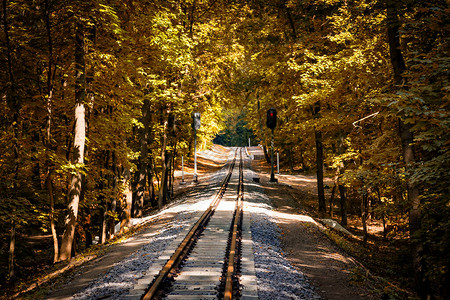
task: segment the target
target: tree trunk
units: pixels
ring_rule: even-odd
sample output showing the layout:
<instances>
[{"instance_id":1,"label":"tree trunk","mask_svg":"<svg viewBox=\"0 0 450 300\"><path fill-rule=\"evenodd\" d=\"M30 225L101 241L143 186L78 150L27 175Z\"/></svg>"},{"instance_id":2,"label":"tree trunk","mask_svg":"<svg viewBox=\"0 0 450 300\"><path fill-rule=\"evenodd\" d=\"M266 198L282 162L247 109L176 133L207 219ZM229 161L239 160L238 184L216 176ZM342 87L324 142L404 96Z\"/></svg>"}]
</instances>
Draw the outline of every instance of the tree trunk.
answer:
<instances>
[{"instance_id":1,"label":"tree trunk","mask_svg":"<svg viewBox=\"0 0 450 300\"><path fill-rule=\"evenodd\" d=\"M347 202L346 191L346 187L342 185L338 185L340 196L340 208L341 220L341 224L342 226L346 226L348 222L347 221Z\"/></svg>"},{"instance_id":2,"label":"tree trunk","mask_svg":"<svg viewBox=\"0 0 450 300\"><path fill-rule=\"evenodd\" d=\"M109 219L109 223L108 238L110 239L114 238L115 234L115 219L116 218L112 217ZM111 213L114 215L116 213L117 207L117 201L115 196L114 195L112 199L111 202ZM117 188L115 187L114 186L114 191L116 192L113 194L116 195Z\"/></svg>"},{"instance_id":3,"label":"tree trunk","mask_svg":"<svg viewBox=\"0 0 450 300\"><path fill-rule=\"evenodd\" d=\"M292 31L292 36L294 40L298 37L297 36L295 26L291 13L290 8L284 2L284 7L286 14L287 17Z\"/></svg>"},{"instance_id":4,"label":"tree trunk","mask_svg":"<svg viewBox=\"0 0 450 300\"><path fill-rule=\"evenodd\" d=\"M386 240L387 236L386 225L386 218L385 211L383 208L383 211L381 213L382 222L383 226L383 240ZM380 206L381 204L381 193L379 188L377 186L377 190L378 202Z\"/></svg>"},{"instance_id":5,"label":"tree trunk","mask_svg":"<svg viewBox=\"0 0 450 300\"><path fill-rule=\"evenodd\" d=\"M408 200L411 206L409 217L410 238L412 247L413 264L415 281L419 296L423 299L432 297L431 288L426 276L426 267L424 259L424 248L421 242L413 238L419 233L421 226L422 214L420 204L420 194L418 189L407 175L407 190ZM394 81L396 85L406 84L406 80L402 75L406 71L406 67L401 49L399 27L400 29L400 22L398 16L397 2L392 0L386 0L387 8L387 32L391 63L394 71ZM412 145L414 139L411 130L413 124L405 124L401 118L399 120L399 133L402 146L403 158L406 170L406 174L411 174L415 160L415 156Z\"/></svg>"},{"instance_id":6,"label":"tree trunk","mask_svg":"<svg viewBox=\"0 0 450 300\"><path fill-rule=\"evenodd\" d=\"M171 161L171 165L170 170L171 168L170 177L169 186L170 198L173 199L174 191L174 182L175 180L174 176L175 170L175 161L177 154L177 147L178 141L176 141L175 140L173 153Z\"/></svg>"},{"instance_id":7,"label":"tree trunk","mask_svg":"<svg viewBox=\"0 0 450 300\"><path fill-rule=\"evenodd\" d=\"M116 213L117 205L117 196L118 176L118 171L116 157L115 151L112 151L112 160L113 180L112 184L113 186L113 195L111 199L111 212L113 215ZM115 234L115 219L116 218L112 217L109 220L109 239L113 238Z\"/></svg>"},{"instance_id":8,"label":"tree trunk","mask_svg":"<svg viewBox=\"0 0 450 300\"><path fill-rule=\"evenodd\" d=\"M52 112L53 100L53 72L52 70L54 66L53 59L53 44L51 31L50 14L51 16L49 0L45 0L45 20L47 37L48 47L47 83L47 92L46 107L47 111L46 134L46 139L45 144L46 148L50 150L52 148L51 135L51 129L53 110ZM55 263L59 261L59 250L58 239L55 225L54 206L54 200L52 176L52 170L50 158L48 156L46 160L47 170L47 188L50 200L50 212L49 216L50 220L50 225L53 241L54 255L53 262Z\"/></svg>"},{"instance_id":9,"label":"tree trunk","mask_svg":"<svg viewBox=\"0 0 450 300\"><path fill-rule=\"evenodd\" d=\"M170 196L172 200L174 196L174 191L175 173L175 159L177 154L175 150L173 155L172 155L171 172L171 176L170 191Z\"/></svg>"},{"instance_id":10,"label":"tree trunk","mask_svg":"<svg viewBox=\"0 0 450 300\"><path fill-rule=\"evenodd\" d=\"M50 15L51 14L49 4L49 0L45 0L45 20L48 44L48 54L47 77L47 95L46 104L47 113L46 136L47 140L46 145L49 149L51 146L51 124L52 120L53 90L53 72L52 70L54 66L53 59L53 44L51 32Z\"/></svg>"},{"instance_id":11,"label":"tree trunk","mask_svg":"<svg viewBox=\"0 0 450 300\"><path fill-rule=\"evenodd\" d=\"M177 144L176 135L176 126L175 117L173 113L170 113L168 117L168 131L170 139L170 142L172 146L171 149L172 149L168 158L167 165L168 169L167 188L167 196L170 202L171 198L172 200L173 192L172 194L173 188L173 177L174 165L176 153Z\"/></svg>"},{"instance_id":12,"label":"tree trunk","mask_svg":"<svg viewBox=\"0 0 450 300\"><path fill-rule=\"evenodd\" d=\"M161 182L159 177L158 176L157 172L156 171L152 174L157 178L155 178L157 183L157 188L159 192L160 189L160 184ZM154 159L153 158L152 156L152 166L156 166L156 163Z\"/></svg>"},{"instance_id":13,"label":"tree trunk","mask_svg":"<svg viewBox=\"0 0 450 300\"><path fill-rule=\"evenodd\" d=\"M91 231L90 230L85 232L85 248L87 248L93 245L93 236Z\"/></svg>"},{"instance_id":14,"label":"tree trunk","mask_svg":"<svg viewBox=\"0 0 450 300\"><path fill-rule=\"evenodd\" d=\"M319 214L326 214L326 207L324 191L323 176L323 166L324 168L323 159L323 150L322 135L322 131L314 129L315 131L316 153L316 163L317 185L318 194L319 210ZM320 118L320 103L321 102L317 101L314 106L313 114L315 119Z\"/></svg>"},{"instance_id":15,"label":"tree trunk","mask_svg":"<svg viewBox=\"0 0 450 300\"><path fill-rule=\"evenodd\" d=\"M361 207L361 216L363 228L363 242L366 243L367 243L368 237L367 226L368 206L368 195L367 191L364 191L362 196Z\"/></svg>"},{"instance_id":16,"label":"tree trunk","mask_svg":"<svg viewBox=\"0 0 450 300\"><path fill-rule=\"evenodd\" d=\"M74 164L82 165L84 162L84 153L86 129L85 116L85 108L84 104L86 96L85 52L84 37L84 29L82 23L77 23L76 27L75 44L75 66L76 70L75 93L75 123L73 151L73 160ZM68 211L65 223L65 229L62 240L60 255L60 260L65 260L70 258L73 242L78 212L78 208L82 185L82 174L78 169L72 177L68 193L69 200Z\"/></svg>"},{"instance_id":17,"label":"tree trunk","mask_svg":"<svg viewBox=\"0 0 450 300\"><path fill-rule=\"evenodd\" d=\"M77 230L75 230L73 241L73 244L71 250L71 256L74 257L75 257L77 252L77 248L78 244L77 243L79 238Z\"/></svg>"},{"instance_id":18,"label":"tree trunk","mask_svg":"<svg viewBox=\"0 0 450 300\"><path fill-rule=\"evenodd\" d=\"M397 12L396 1L394 0L386 0L387 4L387 32L389 48L391 64L392 64L394 73L394 80L395 84L402 84L403 80L404 80L403 75L404 71L406 71L406 67L401 50L400 37L399 33L400 23Z\"/></svg>"},{"instance_id":19,"label":"tree trunk","mask_svg":"<svg viewBox=\"0 0 450 300\"><path fill-rule=\"evenodd\" d=\"M163 202L164 204L169 202L170 200L170 196L168 192L169 190L169 179L171 171L170 169L170 165L172 158L172 154L170 151L166 150L164 165L163 169L165 170L164 173L164 178L162 175L162 181L161 190L163 194Z\"/></svg>"},{"instance_id":20,"label":"tree trunk","mask_svg":"<svg viewBox=\"0 0 450 300\"><path fill-rule=\"evenodd\" d=\"M49 194L50 200L50 225L52 236L53 242L54 254L53 263L55 263L59 261L59 249L58 240L55 223L54 210L54 203L53 186L51 174L50 173L47 177L47 186Z\"/></svg>"},{"instance_id":21,"label":"tree trunk","mask_svg":"<svg viewBox=\"0 0 450 300\"><path fill-rule=\"evenodd\" d=\"M137 181L136 194L133 215L136 217L142 217L143 213L144 203L144 195L146 183L146 179L148 166L148 142L150 134L150 124L151 120L150 107L150 103L148 99L145 99L142 108L142 122L144 126L141 136L140 141L139 173Z\"/></svg>"},{"instance_id":22,"label":"tree trunk","mask_svg":"<svg viewBox=\"0 0 450 300\"><path fill-rule=\"evenodd\" d=\"M104 206L102 209L101 222L100 242L100 244L102 244L106 243L107 239L107 235L108 221L107 223L108 217L108 201L107 197L102 196L101 199L101 201ZM103 190L106 187L102 187Z\"/></svg>"},{"instance_id":23,"label":"tree trunk","mask_svg":"<svg viewBox=\"0 0 450 300\"><path fill-rule=\"evenodd\" d=\"M130 182L131 186L132 198L131 213L131 217L135 217L135 214L138 210L137 198L137 189L139 176L139 172L134 172L131 177L131 181Z\"/></svg>"},{"instance_id":24,"label":"tree trunk","mask_svg":"<svg viewBox=\"0 0 450 300\"><path fill-rule=\"evenodd\" d=\"M194 18L196 6L196 0L193 0L193 1L189 15L189 35L192 39L193 35L193 27L195 20Z\"/></svg>"},{"instance_id":25,"label":"tree trunk","mask_svg":"<svg viewBox=\"0 0 450 300\"><path fill-rule=\"evenodd\" d=\"M8 272L9 278L10 280L14 278L15 274L14 268L15 246L16 229L15 218L15 214L13 213L11 217L10 237L9 253L8 262Z\"/></svg>"},{"instance_id":26,"label":"tree trunk","mask_svg":"<svg viewBox=\"0 0 450 300\"><path fill-rule=\"evenodd\" d=\"M168 202L170 202L172 198L171 190L172 184L172 173L173 167L172 169L173 156L173 152L168 158L168 163L167 161L168 166L167 179L167 196Z\"/></svg>"},{"instance_id":27,"label":"tree trunk","mask_svg":"<svg viewBox=\"0 0 450 300\"><path fill-rule=\"evenodd\" d=\"M338 166L336 170L335 175L333 178L333 186L331 195L330 200L330 208L329 213L331 218L333 218L334 212L333 208L334 204L334 199L339 187L339 182L340 166Z\"/></svg>"},{"instance_id":28,"label":"tree trunk","mask_svg":"<svg viewBox=\"0 0 450 300\"><path fill-rule=\"evenodd\" d=\"M161 160L162 167L161 178L158 201L158 207L160 210L165 203L166 201L167 183L166 185L167 175L167 142L167 128L168 122L167 119L164 123L163 134L162 139Z\"/></svg>"},{"instance_id":29,"label":"tree trunk","mask_svg":"<svg viewBox=\"0 0 450 300\"><path fill-rule=\"evenodd\" d=\"M340 176L343 169L345 169L345 162L341 161L339 165L336 172L336 184L339 191L340 197L340 209L341 221L341 225L346 226L347 224L347 206L346 187L340 184ZM337 151L339 155L343 154L345 150L344 145L345 133L342 131L340 131L338 136L337 145Z\"/></svg>"},{"instance_id":30,"label":"tree trunk","mask_svg":"<svg viewBox=\"0 0 450 300\"><path fill-rule=\"evenodd\" d=\"M322 138L322 134L321 132L316 130L315 132L316 146L316 153L317 183L318 195L319 209L319 213L326 213L326 208L324 191L323 174L323 151Z\"/></svg>"},{"instance_id":31,"label":"tree trunk","mask_svg":"<svg viewBox=\"0 0 450 300\"><path fill-rule=\"evenodd\" d=\"M334 180L334 184L332 190L330 200L330 206L329 210L330 218L333 218L334 213L333 208L335 195L337 187L336 180Z\"/></svg>"},{"instance_id":32,"label":"tree trunk","mask_svg":"<svg viewBox=\"0 0 450 300\"><path fill-rule=\"evenodd\" d=\"M154 166L152 158L152 154L150 153L148 170L147 171L147 177L149 190L150 202L153 205L151 206L155 206L158 204L156 203L155 202L155 191L154 184L153 179L154 181L153 174L153 166Z\"/></svg>"},{"instance_id":33,"label":"tree trunk","mask_svg":"<svg viewBox=\"0 0 450 300\"><path fill-rule=\"evenodd\" d=\"M125 203L125 207L123 209L123 215L121 216L120 231L121 232L123 232L127 230L130 225L131 218L132 200L132 191L130 186L131 176L129 169L125 169L123 173L123 184L125 185L125 189L123 193L123 199Z\"/></svg>"},{"instance_id":34,"label":"tree trunk","mask_svg":"<svg viewBox=\"0 0 450 300\"><path fill-rule=\"evenodd\" d=\"M13 73L13 66L12 55L13 51L9 35L7 1L3 0L2 2L3 14L3 24L4 34L7 51L7 67L9 80L8 84L10 88L6 90L7 96L7 102L13 113L13 119L11 123L12 130L14 134L13 148L14 158L14 175L12 191L13 201L18 193L19 167L19 120L20 104L16 94L16 88L15 79ZM13 280L15 275L14 266L15 250L16 230L15 209L14 207L11 215L10 240L8 263L8 269L9 279Z\"/></svg>"},{"instance_id":35,"label":"tree trunk","mask_svg":"<svg viewBox=\"0 0 450 300\"><path fill-rule=\"evenodd\" d=\"M299 153L300 157L300 159L299 164L301 165L301 169L302 171L306 171L307 170L307 166L306 168L303 154L303 149L300 149Z\"/></svg>"},{"instance_id":36,"label":"tree trunk","mask_svg":"<svg viewBox=\"0 0 450 300\"><path fill-rule=\"evenodd\" d=\"M107 242L108 236L108 211L110 198L105 196L103 192L98 198L101 206L103 206L102 211L101 220L100 243L103 244ZM98 185L98 190L106 192L110 187L110 180L109 175L105 175L103 171L100 171L100 176L102 179ZM110 150L102 151L104 163L104 169L107 170L109 169L109 160Z\"/></svg>"},{"instance_id":37,"label":"tree trunk","mask_svg":"<svg viewBox=\"0 0 450 300\"><path fill-rule=\"evenodd\" d=\"M144 201L145 189L146 177L145 166L140 166L137 180L136 191L136 195L133 204L133 216L137 218L142 217L143 215Z\"/></svg>"}]
</instances>

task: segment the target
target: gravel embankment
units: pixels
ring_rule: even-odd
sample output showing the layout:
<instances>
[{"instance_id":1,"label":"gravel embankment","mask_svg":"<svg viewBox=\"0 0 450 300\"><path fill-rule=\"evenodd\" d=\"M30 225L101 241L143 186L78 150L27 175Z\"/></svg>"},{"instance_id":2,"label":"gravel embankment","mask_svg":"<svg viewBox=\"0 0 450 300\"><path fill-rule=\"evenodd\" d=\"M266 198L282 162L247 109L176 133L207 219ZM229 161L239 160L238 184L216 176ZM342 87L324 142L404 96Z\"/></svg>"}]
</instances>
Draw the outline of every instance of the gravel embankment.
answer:
<instances>
[{"instance_id":1,"label":"gravel embankment","mask_svg":"<svg viewBox=\"0 0 450 300\"><path fill-rule=\"evenodd\" d=\"M72 299L82 300L83 299L123 299L139 278L141 278L152 263L156 260L188 222L187 221L190 217L191 213L179 213L174 219L173 223L167 226L146 245L123 260L115 264L105 275L93 282L86 288L73 296Z\"/></svg>"}]
</instances>

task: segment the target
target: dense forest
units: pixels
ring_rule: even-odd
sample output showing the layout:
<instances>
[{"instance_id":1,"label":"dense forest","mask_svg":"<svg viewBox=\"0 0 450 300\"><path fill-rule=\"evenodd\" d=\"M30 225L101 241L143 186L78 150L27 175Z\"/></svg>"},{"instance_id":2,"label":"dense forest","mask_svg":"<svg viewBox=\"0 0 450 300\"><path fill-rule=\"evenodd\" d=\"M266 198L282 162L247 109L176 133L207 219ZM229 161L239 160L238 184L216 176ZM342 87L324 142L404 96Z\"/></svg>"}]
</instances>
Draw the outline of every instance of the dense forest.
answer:
<instances>
[{"instance_id":1,"label":"dense forest","mask_svg":"<svg viewBox=\"0 0 450 300\"><path fill-rule=\"evenodd\" d=\"M107 0L2 0L0 34L0 246L2 284L11 283L29 272L16 257L33 256L20 242L26 235L51 234L53 238L52 256L47 253L50 263L69 259L77 250L91 245L96 235L102 244L115 235L114 224L120 222L124 229L131 218L142 216L145 208L160 208L171 200L174 171L182 158L193 154L194 135L191 126L193 112L201 112L202 128L196 133L203 148L220 132L224 143L246 144L249 139L266 147L270 145L270 132L265 126L265 113L270 106L278 110L278 123L275 133L275 147L285 165L292 171L317 170L319 211L323 215L328 213L323 188L324 171L334 178L333 196L340 205L340 223L346 226L348 208L358 206L363 225L369 217L381 219L385 225L404 230L408 234L416 289L420 297L448 298L450 282L450 212L449 23L450 9L447 0L239 0L141 0L129 1Z\"/></svg>"},{"instance_id":2,"label":"dense forest","mask_svg":"<svg viewBox=\"0 0 450 300\"><path fill-rule=\"evenodd\" d=\"M240 110L236 112L236 109L232 109L227 111L222 111L224 120L225 129L219 132L213 140L213 143L226 146L238 146L242 147L249 146L253 145L253 146L257 145L259 141L253 133L253 129L248 128L248 124L245 120L245 112Z\"/></svg>"}]
</instances>

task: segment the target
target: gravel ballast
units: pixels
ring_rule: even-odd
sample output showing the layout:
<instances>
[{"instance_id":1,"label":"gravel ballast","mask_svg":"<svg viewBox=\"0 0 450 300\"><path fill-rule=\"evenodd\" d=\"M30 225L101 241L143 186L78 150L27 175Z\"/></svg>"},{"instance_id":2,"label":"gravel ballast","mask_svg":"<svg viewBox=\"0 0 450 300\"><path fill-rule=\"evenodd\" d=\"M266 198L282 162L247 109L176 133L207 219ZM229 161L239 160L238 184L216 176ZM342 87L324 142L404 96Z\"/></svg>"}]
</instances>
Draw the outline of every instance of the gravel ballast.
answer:
<instances>
[{"instance_id":1,"label":"gravel ballast","mask_svg":"<svg viewBox=\"0 0 450 300\"><path fill-rule=\"evenodd\" d=\"M123 299L139 278L141 278L152 263L156 260L183 228L187 224L187 220L191 217L189 213L180 213L173 219L173 224L166 227L146 245L123 260L115 264L105 275L92 282L87 288L71 297L75 300L90 299Z\"/></svg>"},{"instance_id":2,"label":"gravel ballast","mask_svg":"<svg viewBox=\"0 0 450 300\"><path fill-rule=\"evenodd\" d=\"M272 216L272 208L270 204L270 200L264 193L263 188L252 182L253 177L257 177L251 170L247 169L246 174L246 183L244 193L244 199L247 203L245 209L248 211L251 218L251 230L253 243L255 266L258 288L258 297L263 300L284 299L322 299L314 290L306 276L292 266L283 255L281 247L281 231L277 225L275 220Z\"/></svg>"},{"instance_id":3,"label":"gravel ballast","mask_svg":"<svg viewBox=\"0 0 450 300\"><path fill-rule=\"evenodd\" d=\"M263 188L251 181L255 174L247 168L245 171L246 183L244 196L246 203L244 208L250 216L250 226L252 237L259 299L321 299L315 292L308 279L288 262L284 256L280 245L281 237L280 230L271 214L270 200L263 192ZM184 200L170 206L179 211L171 223L167 225L152 237L147 244L121 261L117 263L102 276L88 285L85 289L73 295L72 299L123 299L138 280L143 277L144 273L185 227L192 222L191 218L195 215L195 207L200 210L200 206L194 203L200 199L209 199L214 195L226 171L223 169L211 176L209 182L204 181L204 185L198 186L191 192L184 196Z\"/></svg>"},{"instance_id":4,"label":"gravel ballast","mask_svg":"<svg viewBox=\"0 0 450 300\"><path fill-rule=\"evenodd\" d=\"M193 185L189 193L180 200L174 203L169 204L160 214L178 212L175 217L150 239L148 243L133 253L111 267L106 273L90 283L88 286L71 297L72 300L103 299L123 299L149 268L167 248L170 244L186 226L192 225L193 219L197 212L205 210L218 190L218 187L226 173L228 167L224 167L207 178L202 178L201 184Z\"/></svg>"}]
</instances>

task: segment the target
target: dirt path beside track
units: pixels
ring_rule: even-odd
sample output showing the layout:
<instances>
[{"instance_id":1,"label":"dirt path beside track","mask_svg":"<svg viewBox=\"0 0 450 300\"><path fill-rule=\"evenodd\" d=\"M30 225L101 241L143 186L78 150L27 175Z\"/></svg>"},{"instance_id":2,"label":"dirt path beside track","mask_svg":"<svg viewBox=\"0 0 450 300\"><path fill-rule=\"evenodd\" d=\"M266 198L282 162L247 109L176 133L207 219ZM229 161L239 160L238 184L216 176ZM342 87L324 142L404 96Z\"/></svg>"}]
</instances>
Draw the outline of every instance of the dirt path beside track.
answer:
<instances>
[{"instance_id":1,"label":"dirt path beside track","mask_svg":"<svg viewBox=\"0 0 450 300\"><path fill-rule=\"evenodd\" d=\"M301 200L310 197L316 197L316 176L298 175L277 176L280 184L273 184L269 182L270 176L270 169L261 161L253 161L252 167L260 176L261 185L265 187L266 194L270 198L275 209L278 225L282 231L282 243L285 254L291 264L310 278L318 294L325 299L336 300L346 300L381 299L381 295L371 289L368 281L360 281L358 274L359 266L354 259L342 250L323 233L324 228L308 216Z\"/></svg>"}]
</instances>

